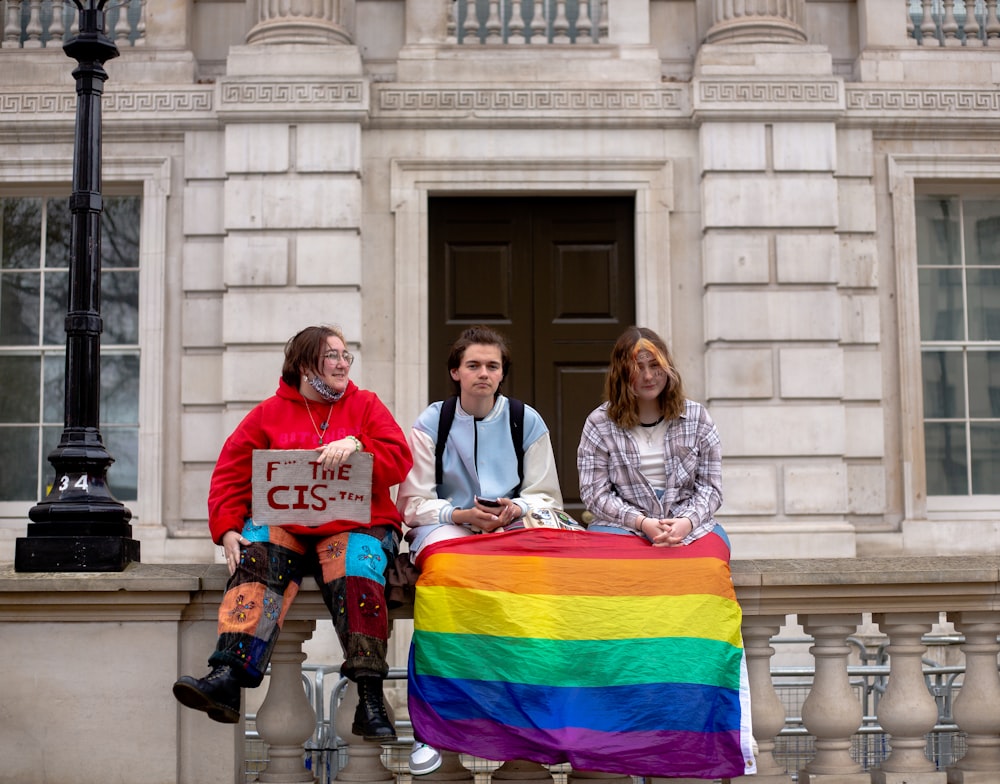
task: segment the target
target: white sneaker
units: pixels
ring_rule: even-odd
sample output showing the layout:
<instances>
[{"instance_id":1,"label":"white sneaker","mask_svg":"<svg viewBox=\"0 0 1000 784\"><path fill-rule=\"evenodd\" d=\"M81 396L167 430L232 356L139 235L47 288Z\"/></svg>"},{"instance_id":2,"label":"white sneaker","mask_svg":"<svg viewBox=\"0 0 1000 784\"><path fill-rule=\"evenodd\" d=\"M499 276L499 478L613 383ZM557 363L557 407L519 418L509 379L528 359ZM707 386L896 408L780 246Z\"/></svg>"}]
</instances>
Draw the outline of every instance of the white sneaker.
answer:
<instances>
[{"instance_id":1,"label":"white sneaker","mask_svg":"<svg viewBox=\"0 0 1000 784\"><path fill-rule=\"evenodd\" d=\"M442 758L440 752L435 748L429 745L419 741L415 741L409 757L408 765L411 775L423 775L431 773L437 770L442 765Z\"/></svg>"}]
</instances>

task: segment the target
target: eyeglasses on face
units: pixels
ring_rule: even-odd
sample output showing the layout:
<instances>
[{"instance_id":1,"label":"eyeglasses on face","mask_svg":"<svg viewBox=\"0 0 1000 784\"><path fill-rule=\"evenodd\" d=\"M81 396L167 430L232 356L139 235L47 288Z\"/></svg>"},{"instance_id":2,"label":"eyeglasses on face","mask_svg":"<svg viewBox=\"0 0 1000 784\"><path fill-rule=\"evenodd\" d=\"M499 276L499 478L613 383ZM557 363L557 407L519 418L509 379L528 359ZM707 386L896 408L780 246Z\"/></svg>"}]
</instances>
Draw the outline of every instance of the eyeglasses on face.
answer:
<instances>
[{"instance_id":1,"label":"eyeglasses on face","mask_svg":"<svg viewBox=\"0 0 1000 784\"><path fill-rule=\"evenodd\" d=\"M324 360L332 364L337 364L342 360L349 366L353 364L355 357L351 352L347 351L340 352L335 350L327 351L323 356Z\"/></svg>"}]
</instances>

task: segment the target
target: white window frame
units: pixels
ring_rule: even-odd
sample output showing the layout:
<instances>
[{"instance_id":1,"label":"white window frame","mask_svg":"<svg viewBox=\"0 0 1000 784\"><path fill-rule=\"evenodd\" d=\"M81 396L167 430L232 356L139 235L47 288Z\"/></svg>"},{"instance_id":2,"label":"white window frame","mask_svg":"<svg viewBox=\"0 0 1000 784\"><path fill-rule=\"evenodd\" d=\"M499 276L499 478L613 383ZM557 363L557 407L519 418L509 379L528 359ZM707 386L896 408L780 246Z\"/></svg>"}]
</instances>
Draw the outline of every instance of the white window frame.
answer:
<instances>
[{"instance_id":1,"label":"white window frame","mask_svg":"<svg viewBox=\"0 0 1000 784\"><path fill-rule=\"evenodd\" d=\"M137 501L127 502L133 522L162 520L162 460L164 357L164 312L167 202L170 188L170 158L151 156L147 157L105 157L102 161L103 192L110 194L126 192L139 194L141 198L139 265L139 333L138 340L140 361ZM73 158L54 157L25 160L0 160L0 192L5 196L37 195L58 188L70 192ZM28 522L28 511L37 501L25 502L0 502L0 527L11 529L22 535Z\"/></svg>"},{"instance_id":2,"label":"white window frame","mask_svg":"<svg viewBox=\"0 0 1000 784\"><path fill-rule=\"evenodd\" d=\"M923 380L922 372L917 257L916 194L928 184L961 195L986 185L995 185L1000 193L1000 156L978 155L898 155L888 155L889 190L892 196L899 333L900 378L899 382L905 515L907 519L994 519L1000 508L1000 495L927 496L924 431Z\"/></svg>"}]
</instances>

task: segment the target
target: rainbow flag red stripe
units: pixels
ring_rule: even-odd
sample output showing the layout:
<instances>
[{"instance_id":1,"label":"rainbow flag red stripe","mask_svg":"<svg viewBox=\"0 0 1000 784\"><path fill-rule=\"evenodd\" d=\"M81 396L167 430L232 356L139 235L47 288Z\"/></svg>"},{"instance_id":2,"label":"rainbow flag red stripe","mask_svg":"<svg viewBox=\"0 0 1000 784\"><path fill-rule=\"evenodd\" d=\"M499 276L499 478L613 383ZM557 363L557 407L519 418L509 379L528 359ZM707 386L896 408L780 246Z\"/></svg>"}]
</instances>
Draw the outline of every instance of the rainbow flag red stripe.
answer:
<instances>
[{"instance_id":1,"label":"rainbow flag red stripe","mask_svg":"<svg viewBox=\"0 0 1000 784\"><path fill-rule=\"evenodd\" d=\"M571 763L573 768L641 776L720 778L751 774L756 770L751 748L748 683L740 630L741 613L730 576L728 545L714 533L681 548L653 548L637 537L548 529L528 530L477 536L430 545L421 552L410 657L409 710L416 734L431 745L492 760L525 759L547 764Z\"/></svg>"}]
</instances>

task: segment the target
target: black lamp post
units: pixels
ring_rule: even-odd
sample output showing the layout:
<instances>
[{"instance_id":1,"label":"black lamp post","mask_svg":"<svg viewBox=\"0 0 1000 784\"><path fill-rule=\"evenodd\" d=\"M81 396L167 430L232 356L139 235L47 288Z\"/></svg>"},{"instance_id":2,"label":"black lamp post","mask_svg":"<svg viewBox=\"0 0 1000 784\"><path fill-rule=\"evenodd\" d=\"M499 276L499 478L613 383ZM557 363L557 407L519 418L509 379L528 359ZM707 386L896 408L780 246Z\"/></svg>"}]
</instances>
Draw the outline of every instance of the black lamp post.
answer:
<instances>
[{"instance_id":1,"label":"black lamp post","mask_svg":"<svg viewBox=\"0 0 1000 784\"><path fill-rule=\"evenodd\" d=\"M69 277L69 302L66 320L65 409L64 429L59 444L48 458L55 470L55 479L47 497L30 510L27 536L15 542L15 572L87 572L122 571L130 562L139 561L139 542L131 538L131 512L112 496L106 481L107 469L114 460L105 447L99 427L100 382L100 335L103 327L100 311L101 242L102 197L101 192L101 99L107 75L102 64L120 54L114 42L105 33L105 0L73 0L79 11L79 34L63 45L65 53L79 62L73 72L78 97L75 132Z\"/></svg>"}]
</instances>

